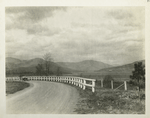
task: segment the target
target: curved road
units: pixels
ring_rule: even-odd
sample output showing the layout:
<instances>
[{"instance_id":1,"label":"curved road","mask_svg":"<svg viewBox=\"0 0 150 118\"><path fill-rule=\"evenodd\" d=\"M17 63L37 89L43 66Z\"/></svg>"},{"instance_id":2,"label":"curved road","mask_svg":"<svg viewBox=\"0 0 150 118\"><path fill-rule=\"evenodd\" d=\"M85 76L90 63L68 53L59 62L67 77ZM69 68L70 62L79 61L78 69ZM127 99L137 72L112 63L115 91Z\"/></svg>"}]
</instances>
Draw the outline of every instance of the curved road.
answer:
<instances>
[{"instance_id":1,"label":"curved road","mask_svg":"<svg viewBox=\"0 0 150 118\"><path fill-rule=\"evenodd\" d=\"M35 81L28 82L32 85L30 87L11 95L8 95L6 98L6 109L7 113L20 114L75 114L74 110L75 110L76 105L79 95L76 89L75 88L65 84L53 82L36 81Z\"/></svg>"}]
</instances>

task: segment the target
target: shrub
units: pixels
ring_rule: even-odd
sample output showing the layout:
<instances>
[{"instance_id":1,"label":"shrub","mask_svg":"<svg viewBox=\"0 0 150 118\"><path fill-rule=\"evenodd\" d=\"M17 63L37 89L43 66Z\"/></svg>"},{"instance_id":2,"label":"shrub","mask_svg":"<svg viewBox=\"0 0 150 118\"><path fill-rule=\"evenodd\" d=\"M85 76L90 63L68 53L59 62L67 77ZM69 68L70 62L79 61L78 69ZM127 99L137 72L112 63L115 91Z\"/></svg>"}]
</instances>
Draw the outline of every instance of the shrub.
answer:
<instances>
[{"instance_id":1,"label":"shrub","mask_svg":"<svg viewBox=\"0 0 150 118\"><path fill-rule=\"evenodd\" d=\"M104 78L103 83L105 88L111 88L111 80L113 80L112 76L108 75L107 74Z\"/></svg>"}]
</instances>

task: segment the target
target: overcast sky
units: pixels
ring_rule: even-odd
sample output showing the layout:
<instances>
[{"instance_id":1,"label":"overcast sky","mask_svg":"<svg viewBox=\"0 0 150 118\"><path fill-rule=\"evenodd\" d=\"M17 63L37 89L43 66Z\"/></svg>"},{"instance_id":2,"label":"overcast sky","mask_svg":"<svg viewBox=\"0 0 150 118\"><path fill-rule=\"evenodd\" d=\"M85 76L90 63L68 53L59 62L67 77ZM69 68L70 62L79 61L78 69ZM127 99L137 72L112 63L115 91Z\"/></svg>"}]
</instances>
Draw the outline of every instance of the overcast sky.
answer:
<instances>
[{"instance_id":1,"label":"overcast sky","mask_svg":"<svg viewBox=\"0 0 150 118\"><path fill-rule=\"evenodd\" d=\"M5 22L6 20L6 57L13 57L23 59L41 58L45 53L50 52L52 56L54 61L67 62L74 62L85 60L95 60L103 62L110 64L124 64L132 62L139 60L145 59L145 26L145 11L144 7L6 7Z\"/></svg>"}]
</instances>

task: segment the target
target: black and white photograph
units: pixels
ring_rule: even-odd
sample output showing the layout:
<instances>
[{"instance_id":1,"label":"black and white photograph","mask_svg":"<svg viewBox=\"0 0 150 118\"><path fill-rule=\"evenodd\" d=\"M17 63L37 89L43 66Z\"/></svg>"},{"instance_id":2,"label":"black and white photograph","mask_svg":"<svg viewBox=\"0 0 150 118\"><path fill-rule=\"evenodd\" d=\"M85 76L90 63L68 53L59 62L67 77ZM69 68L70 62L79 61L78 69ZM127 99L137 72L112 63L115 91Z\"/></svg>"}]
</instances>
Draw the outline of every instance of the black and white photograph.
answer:
<instances>
[{"instance_id":1,"label":"black and white photograph","mask_svg":"<svg viewBox=\"0 0 150 118\"><path fill-rule=\"evenodd\" d=\"M145 87L146 83L145 68L145 6L7 6L5 9L5 72L6 114L132 114L145 115L145 108L146 91Z\"/></svg>"}]
</instances>

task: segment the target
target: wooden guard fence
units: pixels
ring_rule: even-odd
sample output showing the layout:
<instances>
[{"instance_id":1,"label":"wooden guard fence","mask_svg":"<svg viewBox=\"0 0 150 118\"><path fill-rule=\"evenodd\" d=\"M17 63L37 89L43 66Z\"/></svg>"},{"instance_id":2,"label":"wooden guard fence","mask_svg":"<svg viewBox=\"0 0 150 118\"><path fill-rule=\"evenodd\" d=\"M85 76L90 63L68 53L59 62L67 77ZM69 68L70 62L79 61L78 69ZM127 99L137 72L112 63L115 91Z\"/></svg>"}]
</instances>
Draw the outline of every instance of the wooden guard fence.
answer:
<instances>
[{"instance_id":1,"label":"wooden guard fence","mask_svg":"<svg viewBox=\"0 0 150 118\"><path fill-rule=\"evenodd\" d=\"M72 84L76 86L80 86L78 87L83 88L84 91L86 87L90 87L92 88L92 92L95 92L95 83L96 79L91 79L79 77L73 77L57 76L24 76L22 77L21 76L21 80L20 77L6 77L6 81L21 81L23 77L24 78L26 78L30 81L34 80L37 81L47 81L60 82L65 83ZM92 84L87 83L86 81L90 81Z\"/></svg>"}]
</instances>

